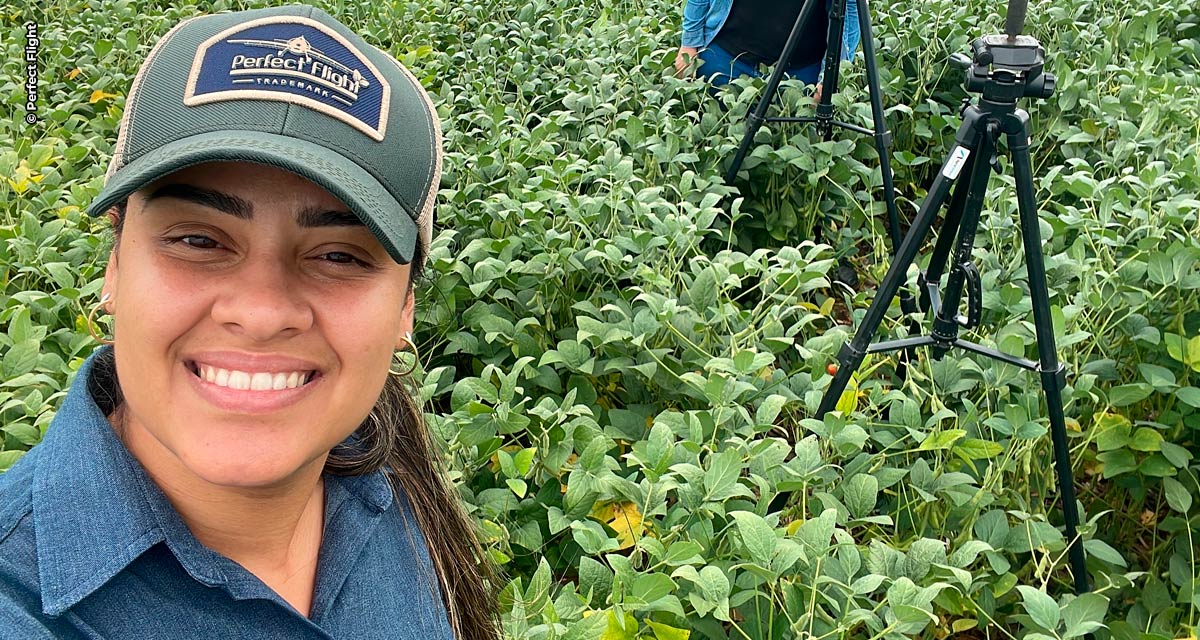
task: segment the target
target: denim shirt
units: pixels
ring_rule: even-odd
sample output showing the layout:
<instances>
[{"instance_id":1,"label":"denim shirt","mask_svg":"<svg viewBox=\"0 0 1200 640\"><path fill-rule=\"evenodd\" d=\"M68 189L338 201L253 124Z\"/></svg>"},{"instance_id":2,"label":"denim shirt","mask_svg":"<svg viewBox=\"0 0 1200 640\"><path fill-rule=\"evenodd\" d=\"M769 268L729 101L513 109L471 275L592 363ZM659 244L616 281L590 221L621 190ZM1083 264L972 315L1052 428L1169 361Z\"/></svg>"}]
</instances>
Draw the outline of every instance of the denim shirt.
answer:
<instances>
[{"instance_id":1,"label":"denim shirt","mask_svg":"<svg viewBox=\"0 0 1200 640\"><path fill-rule=\"evenodd\" d=\"M700 49L709 45L723 26L731 10L734 0L687 0L683 12L681 46ZM842 59L848 61L852 59L860 41L860 34L857 2L853 0L846 0L846 7L843 32L843 42ZM832 0L826 0L828 6L832 6Z\"/></svg>"},{"instance_id":2,"label":"denim shirt","mask_svg":"<svg viewBox=\"0 0 1200 640\"><path fill-rule=\"evenodd\" d=\"M396 501L383 472L348 478L325 474L324 526L310 616L306 618L244 567L200 544L162 492L117 437L88 388L99 350L84 362L43 441L0 476L0 636L6 640L95 638L126 639L236 638L273 639L453 639L422 534L402 493Z\"/></svg>"}]
</instances>

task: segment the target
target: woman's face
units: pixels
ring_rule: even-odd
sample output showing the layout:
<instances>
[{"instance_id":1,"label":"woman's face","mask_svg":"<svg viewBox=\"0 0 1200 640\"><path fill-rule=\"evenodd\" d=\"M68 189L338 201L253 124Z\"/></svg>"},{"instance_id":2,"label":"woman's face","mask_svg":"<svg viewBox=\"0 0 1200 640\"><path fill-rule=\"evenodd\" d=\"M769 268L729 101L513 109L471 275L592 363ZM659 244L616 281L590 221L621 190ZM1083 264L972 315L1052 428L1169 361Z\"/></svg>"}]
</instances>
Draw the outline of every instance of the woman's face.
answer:
<instances>
[{"instance_id":1,"label":"woman's face","mask_svg":"<svg viewBox=\"0 0 1200 640\"><path fill-rule=\"evenodd\" d=\"M130 197L123 232L110 258L104 290L113 297L115 363L125 400L123 437L130 450L154 475L185 473L217 486L267 487L288 481L300 470L320 468L329 450L355 430L369 412L382 389L394 349L404 346L403 336L412 329L413 300L408 291L409 266L397 264L369 230L339 200L320 187L287 171L250 163L211 163L187 168L151 184Z\"/></svg>"}]
</instances>

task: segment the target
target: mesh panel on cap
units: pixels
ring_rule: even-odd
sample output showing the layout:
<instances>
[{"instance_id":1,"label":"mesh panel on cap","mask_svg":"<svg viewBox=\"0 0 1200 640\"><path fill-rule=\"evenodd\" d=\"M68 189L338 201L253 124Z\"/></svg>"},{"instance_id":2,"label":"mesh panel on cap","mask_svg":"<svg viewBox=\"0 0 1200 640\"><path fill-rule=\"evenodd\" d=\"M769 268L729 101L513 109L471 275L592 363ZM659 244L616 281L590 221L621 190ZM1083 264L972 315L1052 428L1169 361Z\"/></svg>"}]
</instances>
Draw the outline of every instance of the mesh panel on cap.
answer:
<instances>
[{"instance_id":1,"label":"mesh panel on cap","mask_svg":"<svg viewBox=\"0 0 1200 640\"><path fill-rule=\"evenodd\" d=\"M123 166L128 143L128 124L138 97L138 92L144 76L159 52L164 49L166 44L179 29L188 23L202 16L196 16L184 20L172 27L154 46L141 66L130 88L120 123L117 138L109 165L106 174L106 181Z\"/></svg>"},{"instance_id":2,"label":"mesh panel on cap","mask_svg":"<svg viewBox=\"0 0 1200 640\"><path fill-rule=\"evenodd\" d=\"M436 196L440 183L440 179L442 159L442 143L440 121L435 108L428 93L407 68L402 65L395 57L385 51L381 51L386 58L396 65L403 74L413 85L414 89L422 98L429 112L433 152L433 163L430 173L428 190L416 220L420 241L427 250L432 239L433 215Z\"/></svg>"}]
</instances>

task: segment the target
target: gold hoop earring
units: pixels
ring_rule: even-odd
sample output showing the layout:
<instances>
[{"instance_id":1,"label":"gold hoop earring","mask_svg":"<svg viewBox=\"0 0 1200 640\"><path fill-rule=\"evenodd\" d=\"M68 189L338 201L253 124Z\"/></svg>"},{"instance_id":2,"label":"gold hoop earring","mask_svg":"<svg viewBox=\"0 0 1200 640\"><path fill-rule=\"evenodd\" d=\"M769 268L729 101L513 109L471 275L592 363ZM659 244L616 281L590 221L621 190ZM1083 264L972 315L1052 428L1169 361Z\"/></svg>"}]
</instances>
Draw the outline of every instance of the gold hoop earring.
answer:
<instances>
[{"instance_id":1,"label":"gold hoop earring","mask_svg":"<svg viewBox=\"0 0 1200 640\"><path fill-rule=\"evenodd\" d=\"M413 373L420 363L419 353L414 341L413 342L411 333L407 333L402 338L411 348L413 355L413 363L407 370L401 371L396 371L389 368L389 374L399 377L407 376ZM409 349L403 349L402 351Z\"/></svg>"},{"instance_id":2,"label":"gold hoop earring","mask_svg":"<svg viewBox=\"0 0 1200 640\"><path fill-rule=\"evenodd\" d=\"M106 292L102 296L98 302L92 306L87 317L87 329L92 338L103 345L109 345L113 344L113 340L105 338L103 335L98 335L96 328L97 328L94 318L97 311L108 303L111 295Z\"/></svg>"}]
</instances>

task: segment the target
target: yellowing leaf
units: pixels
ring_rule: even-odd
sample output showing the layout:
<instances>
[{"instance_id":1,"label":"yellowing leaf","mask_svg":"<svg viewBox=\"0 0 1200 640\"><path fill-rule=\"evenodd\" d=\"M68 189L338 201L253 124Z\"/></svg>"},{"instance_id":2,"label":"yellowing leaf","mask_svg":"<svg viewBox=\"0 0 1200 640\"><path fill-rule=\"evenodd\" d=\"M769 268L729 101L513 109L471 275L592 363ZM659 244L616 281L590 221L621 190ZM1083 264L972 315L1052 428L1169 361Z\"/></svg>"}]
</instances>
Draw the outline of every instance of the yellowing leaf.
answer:
<instances>
[{"instance_id":1,"label":"yellowing leaf","mask_svg":"<svg viewBox=\"0 0 1200 640\"><path fill-rule=\"evenodd\" d=\"M860 395L865 395L859 393L856 375L852 375L850 380L847 385L847 389L842 393L835 407L836 410L848 415L852 411L857 408Z\"/></svg>"},{"instance_id":2,"label":"yellowing leaf","mask_svg":"<svg viewBox=\"0 0 1200 640\"><path fill-rule=\"evenodd\" d=\"M19 195L25 193L30 187L40 182L44 177L44 175L36 173L30 170L23 160L20 166L18 166L13 177L7 180L11 189Z\"/></svg>"},{"instance_id":3,"label":"yellowing leaf","mask_svg":"<svg viewBox=\"0 0 1200 640\"><path fill-rule=\"evenodd\" d=\"M66 74L66 79L73 80L80 75L81 71L79 68L74 68Z\"/></svg>"},{"instance_id":4,"label":"yellowing leaf","mask_svg":"<svg viewBox=\"0 0 1200 640\"><path fill-rule=\"evenodd\" d=\"M690 630L677 628L661 623L646 619L646 623L652 628L656 640L689 640L690 636Z\"/></svg>"},{"instance_id":5,"label":"yellowing leaf","mask_svg":"<svg viewBox=\"0 0 1200 640\"><path fill-rule=\"evenodd\" d=\"M102 100L119 97L118 94L112 94L104 92L100 90L94 90L89 97L89 103L94 104Z\"/></svg>"},{"instance_id":6,"label":"yellowing leaf","mask_svg":"<svg viewBox=\"0 0 1200 640\"><path fill-rule=\"evenodd\" d=\"M498 453L493 453L490 457L490 461L489 465L490 469L493 473L500 473L500 465ZM522 447L519 445L509 445L501 447L500 449L511 454L521 451Z\"/></svg>"},{"instance_id":7,"label":"yellowing leaf","mask_svg":"<svg viewBox=\"0 0 1200 640\"><path fill-rule=\"evenodd\" d=\"M618 617L617 612L609 611L607 627L600 640L634 640L637 636L639 626L635 617L629 613L624 613L623 617Z\"/></svg>"},{"instance_id":8,"label":"yellowing leaf","mask_svg":"<svg viewBox=\"0 0 1200 640\"><path fill-rule=\"evenodd\" d=\"M637 505L632 502L597 504L591 512L591 516L604 523L614 530L618 535L619 549L626 549L632 547L638 538L645 534L645 529L643 517Z\"/></svg>"}]
</instances>

